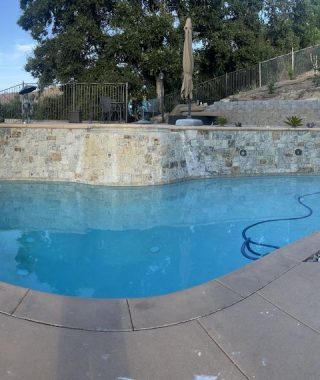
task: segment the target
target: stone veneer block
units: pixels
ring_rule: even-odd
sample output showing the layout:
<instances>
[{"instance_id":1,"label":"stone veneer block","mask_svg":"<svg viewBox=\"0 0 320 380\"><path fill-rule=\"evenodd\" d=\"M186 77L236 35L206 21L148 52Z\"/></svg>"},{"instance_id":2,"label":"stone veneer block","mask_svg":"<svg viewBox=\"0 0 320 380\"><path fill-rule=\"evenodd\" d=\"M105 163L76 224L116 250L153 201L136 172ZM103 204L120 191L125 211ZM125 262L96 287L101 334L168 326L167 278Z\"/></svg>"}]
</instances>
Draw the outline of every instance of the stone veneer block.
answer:
<instances>
[{"instance_id":1,"label":"stone veneer block","mask_svg":"<svg viewBox=\"0 0 320 380\"><path fill-rule=\"evenodd\" d=\"M61 161L62 157L61 159L61 153L52 153L51 156L52 161Z\"/></svg>"}]
</instances>

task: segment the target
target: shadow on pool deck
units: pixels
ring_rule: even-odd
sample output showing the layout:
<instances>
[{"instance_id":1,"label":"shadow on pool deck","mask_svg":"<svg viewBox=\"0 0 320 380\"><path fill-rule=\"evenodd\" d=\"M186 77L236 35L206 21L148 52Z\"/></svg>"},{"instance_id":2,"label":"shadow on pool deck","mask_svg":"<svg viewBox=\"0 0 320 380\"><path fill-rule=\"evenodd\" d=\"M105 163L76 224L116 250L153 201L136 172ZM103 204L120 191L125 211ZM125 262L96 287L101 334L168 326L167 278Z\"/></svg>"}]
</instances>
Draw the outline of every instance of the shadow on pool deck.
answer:
<instances>
[{"instance_id":1,"label":"shadow on pool deck","mask_svg":"<svg viewBox=\"0 0 320 380\"><path fill-rule=\"evenodd\" d=\"M318 379L320 375L320 363L318 356L320 349L320 294L318 287L320 280L320 263L302 262L320 250L320 233L315 233L235 272L197 287L165 296L139 299L114 299L110 300L84 299L52 295L1 283L0 289L0 340L1 344L0 367L0 379L47 380L118 379L150 380L187 379L193 380L244 379Z\"/></svg>"}]
</instances>

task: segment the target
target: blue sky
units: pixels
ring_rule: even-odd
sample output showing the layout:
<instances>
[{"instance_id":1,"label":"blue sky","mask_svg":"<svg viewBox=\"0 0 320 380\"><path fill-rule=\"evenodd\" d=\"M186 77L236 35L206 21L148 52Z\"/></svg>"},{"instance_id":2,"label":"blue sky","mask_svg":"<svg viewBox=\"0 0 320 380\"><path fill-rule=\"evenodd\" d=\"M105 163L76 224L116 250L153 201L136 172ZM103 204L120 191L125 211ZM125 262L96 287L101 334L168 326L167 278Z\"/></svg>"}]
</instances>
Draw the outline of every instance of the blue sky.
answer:
<instances>
[{"instance_id":1,"label":"blue sky","mask_svg":"<svg viewBox=\"0 0 320 380\"><path fill-rule=\"evenodd\" d=\"M36 82L29 73L27 73L24 69L28 55L30 55L34 41L29 34L16 24L21 13L19 5L19 0L0 0L0 90L13 86L22 82Z\"/></svg>"}]
</instances>

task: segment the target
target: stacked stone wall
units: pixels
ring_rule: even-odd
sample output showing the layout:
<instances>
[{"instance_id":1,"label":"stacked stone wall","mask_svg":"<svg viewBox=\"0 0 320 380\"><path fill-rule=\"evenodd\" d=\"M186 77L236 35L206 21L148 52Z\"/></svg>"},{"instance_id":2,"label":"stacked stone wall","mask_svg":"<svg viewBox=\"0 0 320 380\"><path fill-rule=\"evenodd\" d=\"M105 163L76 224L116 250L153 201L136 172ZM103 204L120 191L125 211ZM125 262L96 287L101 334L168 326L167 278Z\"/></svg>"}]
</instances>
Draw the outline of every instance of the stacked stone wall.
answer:
<instances>
[{"instance_id":1,"label":"stacked stone wall","mask_svg":"<svg viewBox=\"0 0 320 380\"><path fill-rule=\"evenodd\" d=\"M305 125L308 123L314 123L320 127L320 100L316 99L314 100L294 100L242 101L219 101L208 107L207 110L221 116L225 116L230 124L238 122L245 126L246 125L261 127L266 126L284 126L287 117L296 116L300 117Z\"/></svg>"},{"instance_id":2,"label":"stacked stone wall","mask_svg":"<svg viewBox=\"0 0 320 380\"><path fill-rule=\"evenodd\" d=\"M98 185L125 186L137 186L161 184L195 178L207 178L219 176L307 173L320 173L320 129L278 129L215 128L170 130L161 128L141 129L137 128L131 129L122 128L114 129L91 129L7 128L0 128L0 179L77 182Z\"/></svg>"}]
</instances>

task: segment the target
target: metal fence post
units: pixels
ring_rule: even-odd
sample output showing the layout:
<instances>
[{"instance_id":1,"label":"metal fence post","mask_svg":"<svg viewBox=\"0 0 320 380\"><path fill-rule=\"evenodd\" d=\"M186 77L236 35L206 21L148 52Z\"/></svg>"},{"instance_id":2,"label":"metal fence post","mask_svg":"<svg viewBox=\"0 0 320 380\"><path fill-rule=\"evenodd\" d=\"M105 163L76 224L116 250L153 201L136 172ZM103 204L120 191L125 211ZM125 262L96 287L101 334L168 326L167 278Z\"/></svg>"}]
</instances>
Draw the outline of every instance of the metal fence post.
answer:
<instances>
[{"instance_id":1,"label":"metal fence post","mask_svg":"<svg viewBox=\"0 0 320 380\"><path fill-rule=\"evenodd\" d=\"M228 86L228 73L226 73L225 76L225 93L226 97L228 94L227 90Z\"/></svg>"},{"instance_id":2,"label":"metal fence post","mask_svg":"<svg viewBox=\"0 0 320 380\"><path fill-rule=\"evenodd\" d=\"M126 87L125 100L125 123L128 123L128 101L129 103L128 94L128 82L126 82L125 89Z\"/></svg>"},{"instance_id":3,"label":"metal fence post","mask_svg":"<svg viewBox=\"0 0 320 380\"><path fill-rule=\"evenodd\" d=\"M258 65L259 79L259 87L262 87L262 65L260 61Z\"/></svg>"},{"instance_id":4,"label":"metal fence post","mask_svg":"<svg viewBox=\"0 0 320 380\"><path fill-rule=\"evenodd\" d=\"M294 54L294 49L292 45L291 56L291 64L292 72L294 72L295 64L294 56L295 52Z\"/></svg>"},{"instance_id":5,"label":"metal fence post","mask_svg":"<svg viewBox=\"0 0 320 380\"><path fill-rule=\"evenodd\" d=\"M75 82L73 78L72 85L72 111L75 111Z\"/></svg>"}]
</instances>

